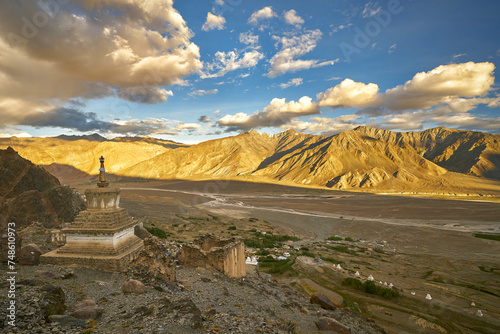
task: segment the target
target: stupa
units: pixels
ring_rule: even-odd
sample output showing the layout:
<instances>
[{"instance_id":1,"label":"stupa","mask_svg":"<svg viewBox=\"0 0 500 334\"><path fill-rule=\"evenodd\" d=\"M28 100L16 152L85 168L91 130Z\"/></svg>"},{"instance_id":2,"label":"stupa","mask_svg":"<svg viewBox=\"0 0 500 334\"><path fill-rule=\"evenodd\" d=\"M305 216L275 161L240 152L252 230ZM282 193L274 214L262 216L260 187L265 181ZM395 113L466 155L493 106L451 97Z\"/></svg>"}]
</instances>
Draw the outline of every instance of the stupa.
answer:
<instances>
[{"instance_id":1,"label":"stupa","mask_svg":"<svg viewBox=\"0 0 500 334\"><path fill-rule=\"evenodd\" d=\"M107 271L119 271L126 267L130 261L136 258L138 254L144 247L143 241L134 234L134 228L137 224L124 208L119 208L120 194L120 188L109 188L104 165L104 157L100 157L99 181L96 188L85 191L87 210L80 212L69 227L61 229L66 239L66 244L62 247L41 255L41 263L65 266L87 267Z\"/></svg>"}]
</instances>

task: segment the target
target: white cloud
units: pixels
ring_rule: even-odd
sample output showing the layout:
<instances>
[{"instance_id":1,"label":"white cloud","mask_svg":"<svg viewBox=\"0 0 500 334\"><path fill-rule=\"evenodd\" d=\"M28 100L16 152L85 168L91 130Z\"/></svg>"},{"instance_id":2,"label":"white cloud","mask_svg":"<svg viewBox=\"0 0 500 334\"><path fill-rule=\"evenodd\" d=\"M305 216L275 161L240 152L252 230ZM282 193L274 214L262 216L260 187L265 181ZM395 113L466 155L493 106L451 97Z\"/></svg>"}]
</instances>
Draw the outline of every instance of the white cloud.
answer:
<instances>
[{"instance_id":1,"label":"white cloud","mask_svg":"<svg viewBox=\"0 0 500 334\"><path fill-rule=\"evenodd\" d=\"M377 99L378 85L371 83L366 85L366 84L354 81L350 79L345 79L339 84L323 93L319 93L317 97L320 107L345 108L356 108L370 106L374 105L374 104Z\"/></svg>"},{"instance_id":2,"label":"white cloud","mask_svg":"<svg viewBox=\"0 0 500 334\"><path fill-rule=\"evenodd\" d=\"M442 65L428 72L422 72L418 73L410 80L404 84L388 90L383 95L383 103L388 109L395 110L403 110L429 108L440 103L444 103L455 97L468 97L481 96L489 92L494 82L493 72L495 68L493 64L488 62L480 63L467 62L469 63Z\"/></svg>"},{"instance_id":3,"label":"white cloud","mask_svg":"<svg viewBox=\"0 0 500 334\"><path fill-rule=\"evenodd\" d=\"M78 98L87 99L114 96L139 102L152 103L165 101L170 91L159 88L182 82L182 78L200 70L202 66L198 46L191 42L192 33L179 13L173 7L172 1L152 0L147 2L138 0L118 1L75 0L71 6L60 6L43 27L29 36L23 33L23 17L32 17L33 13L42 12L36 1L21 0L13 2L0 1L0 95L0 100L4 100L0 107L0 115L3 124L36 126L36 120L47 126L69 127L80 130L107 125L97 119L96 114L79 112L62 107L69 99ZM78 13L71 11L78 6Z\"/></svg>"},{"instance_id":4,"label":"white cloud","mask_svg":"<svg viewBox=\"0 0 500 334\"><path fill-rule=\"evenodd\" d=\"M277 16L277 14L273 11L271 6L267 6L253 13L250 17L248 21L248 23L256 24L259 20L268 19L272 18Z\"/></svg>"},{"instance_id":5,"label":"white cloud","mask_svg":"<svg viewBox=\"0 0 500 334\"><path fill-rule=\"evenodd\" d=\"M215 29L220 30L224 29L224 25L226 21L224 17L215 15L208 11L206 21L202 27L202 30L206 31L213 30Z\"/></svg>"},{"instance_id":6,"label":"white cloud","mask_svg":"<svg viewBox=\"0 0 500 334\"><path fill-rule=\"evenodd\" d=\"M267 74L268 77L273 78L284 73L291 72L329 65L333 65L337 60L320 62L319 60L308 60L294 59L312 51L316 46L319 39L320 39L322 35L321 30L317 29L312 31L307 31L302 35L289 37L285 36L281 38L277 36L273 37L277 40L277 44L281 44L282 46L281 50L271 58L269 62L271 66Z\"/></svg>"},{"instance_id":7,"label":"white cloud","mask_svg":"<svg viewBox=\"0 0 500 334\"><path fill-rule=\"evenodd\" d=\"M222 52L220 51L215 54L215 62L206 66L210 70L218 70L214 73L202 73L200 76L203 78L211 78L224 76L228 72L237 70L243 68L250 68L255 67L258 63L264 56L263 54L255 50L251 50L253 51L245 52L241 57L238 52L234 51L227 52Z\"/></svg>"},{"instance_id":8,"label":"white cloud","mask_svg":"<svg viewBox=\"0 0 500 334\"><path fill-rule=\"evenodd\" d=\"M489 92L494 82L493 73L495 66L490 62L479 63L467 62L469 63L442 65L428 72L417 73L413 78L404 84L388 90L384 93L378 94L378 85L372 83L367 84L356 82L350 79L346 79L336 86L323 93L318 94L318 100L321 107L346 108L373 107L383 107L393 111L425 109L444 103L449 103L458 97L467 97L482 96Z\"/></svg>"},{"instance_id":9,"label":"white cloud","mask_svg":"<svg viewBox=\"0 0 500 334\"><path fill-rule=\"evenodd\" d=\"M309 121L299 121L295 120L279 128L284 129L290 128L300 132L318 133L322 135L329 136L345 131L351 130L360 125L359 124L352 122L358 118L358 117L354 115L345 115L335 118L318 117L314 117Z\"/></svg>"},{"instance_id":10,"label":"white cloud","mask_svg":"<svg viewBox=\"0 0 500 334\"><path fill-rule=\"evenodd\" d=\"M220 6L224 5L224 0L215 0L215 3Z\"/></svg>"},{"instance_id":11,"label":"white cloud","mask_svg":"<svg viewBox=\"0 0 500 334\"><path fill-rule=\"evenodd\" d=\"M389 55L390 54L394 52L396 48L397 44L398 43L391 45L388 50Z\"/></svg>"},{"instance_id":12,"label":"white cloud","mask_svg":"<svg viewBox=\"0 0 500 334\"><path fill-rule=\"evenodd\" d=\"M265 107L262 111L249 115L245 113L238 113L234 115L227 115L218 120L217 123L221 126L227 127L229 131L242 130L248 130L253 128L270 127L278 127L284 124L286 124L298 117L319 114L319 107L317 103L313 102L310 97L305 96L296 101L291 101L287 103L285 98L281 99L276 98L271 101L269 105Z\"/></svg>"},{"instance_id":13,"label":"white cloud","mask_svg":"<svg viewBox=\"0 0 500 334\"><path fill-rule=\"evenodd\" d=\"M193 96L191 97L200 96L209 95L213 95L218 93L218 89L206 90L199 89L201 90L196 90L189 93L188 95Z\"/></svg>"},{"instance_id":14,"label":"white cloud","mask_svg":"<svg viewBox=\"0 0 500 334\"><path fill-rule=\"evenodd\" d=\"M338 26L333 28L333 30L328 34L331 36L335 33L341 30L342 30L346 29L352 26L353 24L351 23L349 23L344 25L340 25ZM331 27L334 25L329 26Z\"/></svg>"},{"instance_id":15,"label":"white cloud","mask_svg":"<svg viewBox=\"0 0 500 334\"><path fill-rule=\"evenodd\" d=\"M377 14L381 10L381 6L376 2L374 3L370 1L365 5L363 12L362 13L362 17L365 18L371 17Z\"/></svg>"},{"instance_id":16,"label":"white cloud","mask_svg":"<svg viewBox=\"0 0 500 334\"><path fill-rule=\"evenodd\" d=\"M462 53L460 54L456 54L452 56L453 60L454 60L456 59L467 55L466 53Z\"/></svg>"},{"instance_id":17,"label":"white cloud","mask_svg":"<svg viewBox=\"0 0 500 334\"><path fill-rule=\"evenodd\" d=\"M292 79L286 83L281 83L280 86L283 89L285 89L292 86L298 86L304 83L302 78L294 78Z\"/></svg>"},{"instance_id":18,"label":"white cloud","mask_svg":"<svg viewBox=\"0 0 500 334\"><path fill-rule=\"evenodd\" d=\"M239 41L244 44L255 46L257 45L259 40L259 36L258 35L254 35L249 31L250 32L240 33L239 37Z\"/></svg>"},{"instance_id":19,"label":"white cloud","mask_svg":"<svg viewBox=\"0 0 500 334\"><path fill-rule=\"evenodd\" d=\"M304 23L304 21L301 17L297 15L295 10L292 9L292 10L285 12L285 16L284 14L285 20L286 22L291 25L300 26Z\"/></svg>"}]
</instances>

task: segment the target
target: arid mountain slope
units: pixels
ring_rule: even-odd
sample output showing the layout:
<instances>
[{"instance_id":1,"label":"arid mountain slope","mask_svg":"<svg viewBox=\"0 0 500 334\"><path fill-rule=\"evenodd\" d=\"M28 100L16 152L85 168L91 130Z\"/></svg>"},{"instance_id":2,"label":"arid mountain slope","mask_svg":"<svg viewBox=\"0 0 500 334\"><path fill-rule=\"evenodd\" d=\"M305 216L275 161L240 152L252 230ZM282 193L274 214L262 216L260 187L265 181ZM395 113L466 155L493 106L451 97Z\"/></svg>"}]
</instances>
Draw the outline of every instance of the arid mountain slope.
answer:
<instances>
[{"instance_id":1,"label":"arid mountain slope","mask_svg":"<svg viewBox=\"0 0 500 334\"><path fill-rule=\"evenodd\" d=\"M204 142L193 146L171 150L149 160L139 163L132 167L123 171L123 175L128 176L162 179L172 178L209 177L231 177L243 175L250 175L263 164L267 164L266 159L273 160L290 151L300 150L309 143L320 140L321 136L306 135L293 131L289 131L274 135L262 134L256 131L250 131L236 136Z\"/></svg>"},{"instance_id":2,"label":"arid mountain slope","mask_svg":"<svg viewBox=\"0 0 500 334\"><path fill-rule=\"evenodd\" d=\"M124 169L178 147L184 147L185 145L169 141L164 141L152 138L116 138L112 140L106 140L102 137L95 135L75 137L69 135L67 139L55 138L20 138L0 139L0 149L10 146L23 157L38 165L48 166L48 170L55 175L64 179L76 179L84 177L88 174L93 175L98 174L99 163L98 158L103 154L106 158L106 166L111 173L119 174Z\"/></svg>"},{"instance_id":3,"label":"arid mountain slope","mask_svg":"<svg viewBox=\"0 0 500 334\"><path fill-rule=\"evenodd\" d=\"M58 222L71 222L79 211L85 208L85 203L79 194L69 188L61 186L58 180L42 168L19 156L11 147L6 150L0 150L0 232L8 222L14 222L18 231L35 221L43 223L48 227L53 226Z\"/></svg>"},{"instance_id":4,"label":"arid mountain slope","mask_svg":"<svg viewBox=\"0 0 500 334\"><path fill-rule=\"evenodd\" d=\"M481 132L463 131L441 127L418 132L399 133L367 127L360 127L355 130L366 135L377 139L396 144L404 143L409 145L425 158L450 171L460 173L491 178L500 179L500 135L495 135Z\"/></svg>"},{"instance_id":5,"label":"arid mountain slope","mask_svg":"<svg viewBox=\"0 0 500 334\"><path fill-rule=\"evenodd\" d=\"M64 179L76 179L97 173L99 156L104 154L108 171L122 176L152 179L196 179L227 178L251 181L281 182L341 189L361 189L381 191L452 192L468 193L476 191L476 184L482 184L479 188L500 190L500 135L440 128L417 132L399 133L368 127L360 127L329 137L303 134L290 130L274 135L262 134L254 130L236 136L203 142L192 146L150 138L120 138L105 140L96 135L68 139L52 138L8 139L0 140L0 145L12 145L24 157L40 165L50 165L48 169Z\"/></svg>"}]
</instances>

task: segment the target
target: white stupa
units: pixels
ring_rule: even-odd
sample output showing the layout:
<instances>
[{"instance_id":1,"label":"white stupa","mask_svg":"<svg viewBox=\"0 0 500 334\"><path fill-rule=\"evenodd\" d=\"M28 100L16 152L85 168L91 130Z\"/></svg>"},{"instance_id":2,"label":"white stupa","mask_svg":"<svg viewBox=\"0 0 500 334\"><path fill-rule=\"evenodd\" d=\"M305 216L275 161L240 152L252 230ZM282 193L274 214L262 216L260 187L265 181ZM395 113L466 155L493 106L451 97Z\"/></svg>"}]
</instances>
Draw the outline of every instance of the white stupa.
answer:
<instances>
[{"instance_id":1,"label":"white stupa","mask_svg":"<svg viewBox=\"0 0 500 334\"><path fill-rule=\"evenodd\" d=\"M483 317L483 314L481 310L479 310L476 312L476 316Z\"/></svg>"},{"instance_id":2,"label":"white stupa","mask_svg":"<svg viewBox=\"0 0 500 334\"><path fill-rule=\"evenodd\" d=\"M360 275L359 271L356 271L355 276L357 277L361 276Z\"/></svg>"},{"instance_id":3,"label":"white stupa","mask_svg":"<svg viewBox=\"0 0 500 334\"><path fill-rule=\"evenodd\" d=\"M374 281L374 277L371 275L369 275L368 280L373 281Z\"/></svg>"},{"instance_id":4,"label":"white stupa","mask_svg":"<svg viewBox=\"0 0 500 334\"><path fill-rule=\"evenodd\" d=\"M427 300L432 300L432 298L430 294L427 294L426 297Z\"/></svg>"}]
</instances>

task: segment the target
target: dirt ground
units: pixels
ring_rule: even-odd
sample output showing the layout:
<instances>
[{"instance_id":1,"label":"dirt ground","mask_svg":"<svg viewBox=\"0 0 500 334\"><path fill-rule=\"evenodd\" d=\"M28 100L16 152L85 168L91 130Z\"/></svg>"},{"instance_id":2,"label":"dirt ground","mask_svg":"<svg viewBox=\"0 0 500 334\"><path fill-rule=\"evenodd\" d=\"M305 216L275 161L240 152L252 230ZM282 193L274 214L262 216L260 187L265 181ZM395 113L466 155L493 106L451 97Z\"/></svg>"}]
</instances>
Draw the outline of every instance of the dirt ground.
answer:
<instances>
[{"instance_id":1,"label":"dirt ground","mask_svg":"<svg viewBox=\"0 0 500 334\"><path fill-rule=\"evenodd\" d=\"M174 239L189 239L206 232L246 236L250 229L273 230L283 234L297 235L302 238L294 246L307 246L310 251L325 257L332 257L342 263L343 271L320 268L300 275L341 295L346 306L375 321L390 333L495 333L500 331L500 242L473 237L475 232L500 233L500 203L492 202L434 199L379 195L231 181L171 181L115 184L122 189L122 204L132 215L147 222L153 222L169 231ZM383 300L342 287L342 280L353 275L357 270L363 279L372 274L377 281L394 284L402 296L396 301ZM326 239L335 235L351 238L357 242L340 241L341 245L349 248L350 254L332 250ZM299 286L295 277L276 277ZM228 231L228 226L237 226L237 231ZM433 295L432 301L424 299L427 294ZM479 309L483 314L482 318L476 315Z\"/></svg>"}]
</instances>

